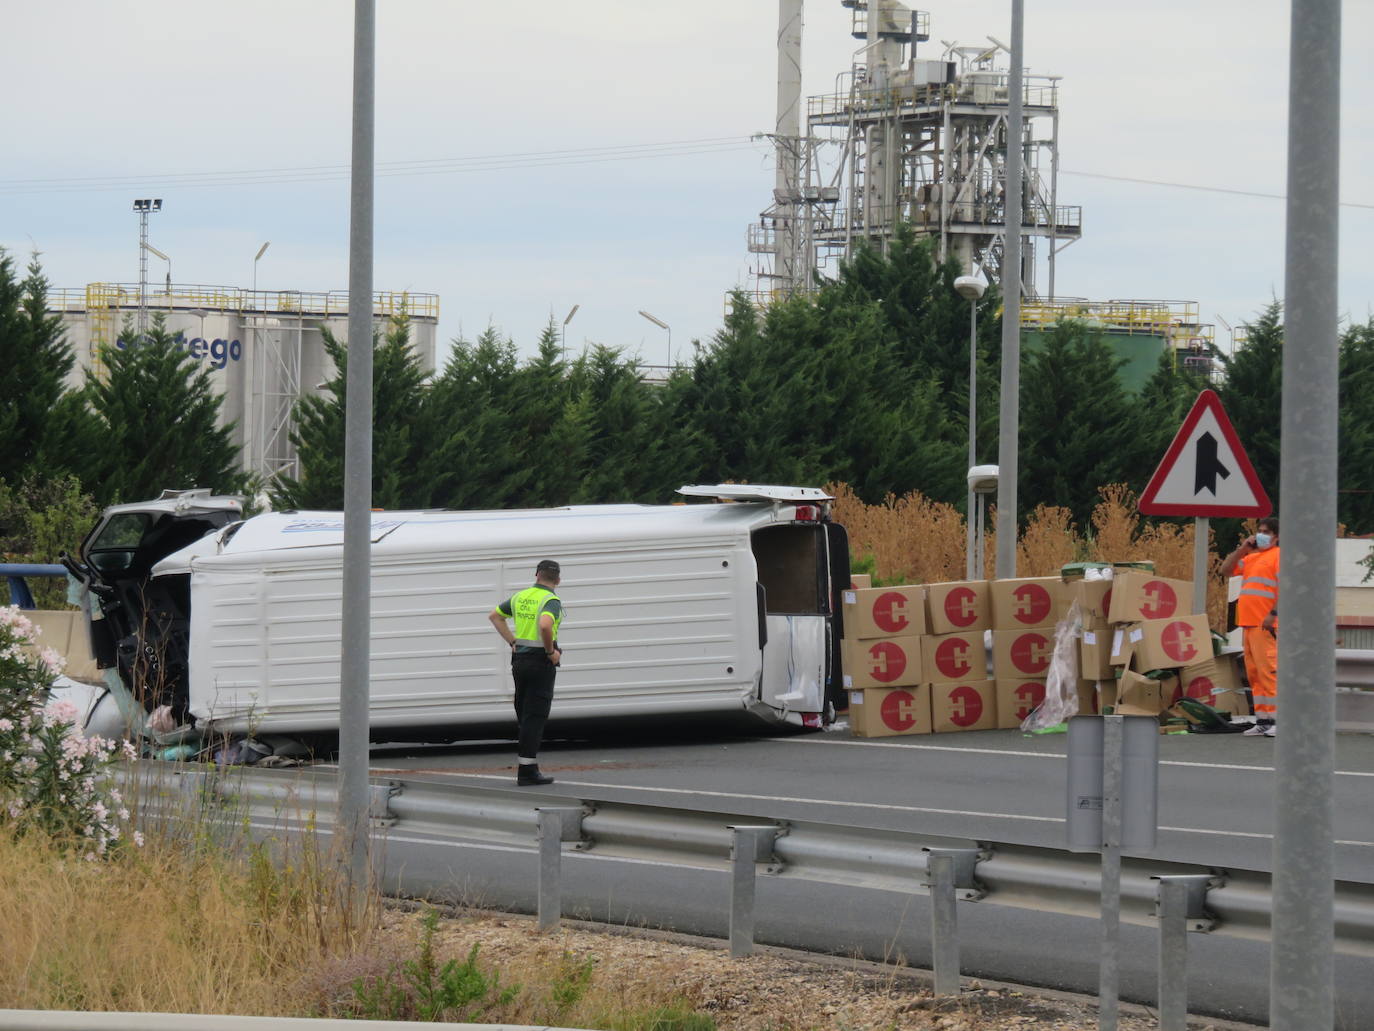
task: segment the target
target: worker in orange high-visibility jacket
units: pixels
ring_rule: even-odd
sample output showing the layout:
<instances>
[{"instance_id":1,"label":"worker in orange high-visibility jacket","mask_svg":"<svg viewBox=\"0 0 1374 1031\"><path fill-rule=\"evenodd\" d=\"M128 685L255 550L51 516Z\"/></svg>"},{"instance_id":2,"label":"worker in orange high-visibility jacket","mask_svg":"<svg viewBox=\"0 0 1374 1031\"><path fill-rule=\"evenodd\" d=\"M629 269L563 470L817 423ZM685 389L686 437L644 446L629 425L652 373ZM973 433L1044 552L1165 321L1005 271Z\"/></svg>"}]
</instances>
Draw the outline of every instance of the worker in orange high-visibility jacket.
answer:
<instances>
[{"instance_id":1,"label":"worker in orange high-visibility jacket","mask_svg":"<svg viewBox=\"0 0 1374 1031\"><path fill-rule=\"evenodd\" d=\"M1254 703L1256 722L1245 734L1274 737L1277 709L1277 633L1280 553L1278 520L1272 516L1259 519L1257 533L1247 539L1223 561L1221 569L1223 577L1238 572L1242 580L1236 607L1236 624L1242 628L1245 663Z\"/></svg>"}]
</instances>

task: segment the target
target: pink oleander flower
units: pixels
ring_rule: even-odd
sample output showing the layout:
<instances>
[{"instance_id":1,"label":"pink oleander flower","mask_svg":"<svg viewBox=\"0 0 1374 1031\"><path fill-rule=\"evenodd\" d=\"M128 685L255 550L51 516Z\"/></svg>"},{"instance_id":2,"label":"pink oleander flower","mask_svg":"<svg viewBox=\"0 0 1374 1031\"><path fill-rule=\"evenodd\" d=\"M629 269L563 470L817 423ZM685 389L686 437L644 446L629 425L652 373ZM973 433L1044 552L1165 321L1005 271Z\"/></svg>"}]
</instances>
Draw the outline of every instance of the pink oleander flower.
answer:
<instances>
[{"instance_id":1,"label":"pink oleander flower","mask_svg":"<svg viewBox=\"0 0 1374 1031\"><path fill-rule=\"evenodd\" d=\"M47 706L45 711L51 717L54 722L71 724L75 723L79 713L77 706L69 700L64 699L52 703Z\"/></svg>"},{"instance_id":2,"label":"pink oleander flower","mask_svg":"<svg viewBox=\"0 0 1374 1031\"><path fill-rule=\"evenodd\" d=\"M52 675L60 675L66 667L67 659L54 649L50 647L43 647L39 652L40 659Z\"/></svg>"}]
</instances>

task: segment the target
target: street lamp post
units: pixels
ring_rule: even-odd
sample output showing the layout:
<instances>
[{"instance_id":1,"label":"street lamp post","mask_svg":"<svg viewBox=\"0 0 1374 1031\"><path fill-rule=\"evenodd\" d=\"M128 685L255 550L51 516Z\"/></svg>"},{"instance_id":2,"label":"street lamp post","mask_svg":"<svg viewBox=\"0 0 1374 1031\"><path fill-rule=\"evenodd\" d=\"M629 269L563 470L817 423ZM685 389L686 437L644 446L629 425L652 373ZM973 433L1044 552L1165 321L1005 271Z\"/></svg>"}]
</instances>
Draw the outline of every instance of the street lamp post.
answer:
<instances>
[{"instance_id":1,"label":"street lamp post","mask_svg":"<svg viewBox=\"0 0 1374 1031\"><path fill-rule=\"evenodd\" d=\"M564 359L566 362L566 327L580 308L580 304L574 304L567 314L562 324L560 344Z\"/></svg>"},{"instance_id":2,"label":"street lamp post","mask_svg":"<svg viewBox=\"0 0 1374 1031\"><path fill-rule=\"evenodd\" d=\"M152 245L145 242L143 245L148 252L168 263L165 284L165 290L168 300L168 307L171 307L172 278L171 275L171 262L170 257Z\"/></svg>"},{"instance_id":3,"label":"street lamp post","mask_svg":"<svg viewBox=\"0 0 1374 1031\"><path fill-rule=\"evenodd\" d=\"M253 264L252 285L253 294L256 295L256 274L258 263L270 246L270 240L263 243L255 256Z\"/></svg>"},{"instance_id":4,"label":"street lamp post","mask_svg":"<svg viewBox=\"0 0 1374 1031\"><path fill-rule=\"evenodd\" d=\"M970 497L977 500L976 546L974 550L974 566L978 572L978 577L970 575L970 579L981 579L985 564L984 534L985 528L985 512L988 496L996 492L999 478L999 467L995 465L982 465L969 468L968 479Z\"/></svg>"},{"instance_id":5,"label":"street lamp post","mask_svg":"<svg viewBox=\"0 0 1374 1031\"><path fill-rule=\"evenodd\" d=\"M671 335L671 328L668 324L657 317L643 310L639 310L638 314L667 331L668 353L667 360L665 368L671 367L672 362Z\"/></svg>"},{"instance_id":6,"label":"street lamp post","mask_svg":"<svg viewBox=\"0 0 1374 1031\"><path fill-rule=\"evenodd\" d=\"M977 276L970 275L957 277L953 285L958 294L970 302L969 379L968 410L968 463L970 478L966 513L967 533L966 556L967 580L981 579L981 571L975 565L976 559L974 513L975 494L972 479L973 469L977 465L976 448L976 360L977 304L987 288L985 281Z\"/></svg>"},{"instance_id":7,"label":"street lamp post","mask_svg":"<svg viewBox=\"0 0 1374 1031\"><path fill-rule=\"evenodd\" d=\"M163 201L159 198L140 198L133 201L133 210L139 214L140 224L139 269L139 302L137 328L140 341L146 332L147 259L148 249L147 243L148 227L148 218L150 214L160 211Z\"/></svg>"}]
</instances>

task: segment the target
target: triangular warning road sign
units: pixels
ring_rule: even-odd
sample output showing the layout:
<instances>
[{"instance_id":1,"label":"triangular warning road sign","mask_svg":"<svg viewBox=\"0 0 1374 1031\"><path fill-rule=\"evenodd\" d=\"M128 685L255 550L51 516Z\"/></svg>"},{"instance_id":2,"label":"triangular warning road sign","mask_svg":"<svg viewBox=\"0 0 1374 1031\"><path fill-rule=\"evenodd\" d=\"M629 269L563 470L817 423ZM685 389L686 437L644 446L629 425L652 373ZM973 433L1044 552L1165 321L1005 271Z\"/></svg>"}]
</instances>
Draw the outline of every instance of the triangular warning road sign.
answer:
<instances>
[{"instance_id":1,"label":"triangular warning road sign","mask_svg":"<svg viewBox=\"0 0 1374 1031\"><path fill-rule=\"evenodd\" d=\"M1204 389L1191 409L1141 497L1137 507L1142 513L1154 515L1208 517L1260 517L1271 513L1272 505L1242 447L1216 393Z\"/></svg>"}]
</instances>

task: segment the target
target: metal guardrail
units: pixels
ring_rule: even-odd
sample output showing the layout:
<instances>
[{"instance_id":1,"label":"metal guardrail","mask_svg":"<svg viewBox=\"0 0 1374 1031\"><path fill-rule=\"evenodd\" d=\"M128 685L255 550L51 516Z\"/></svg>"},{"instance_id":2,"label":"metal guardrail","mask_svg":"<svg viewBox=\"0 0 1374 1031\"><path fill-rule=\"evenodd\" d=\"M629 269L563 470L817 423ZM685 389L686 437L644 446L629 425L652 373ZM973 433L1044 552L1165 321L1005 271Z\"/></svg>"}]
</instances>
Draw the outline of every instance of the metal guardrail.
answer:
<instances>
[{"instance_id":1,"label":"metal guardrail","mask_svg":"<svg viewBox=\"0 0 1374 1031\"><path fill-rule=\"evenodd\" d=\"M918 895L928 893L930 852L972 847L978 852L960 899L1096 919L1100 903L1100 857L1045 847L938 837L909 832L689 810L587 798L577 799L447 782L388 778L373 781L371 814L384 850L388 834L440 845L506 846L537 853L538 808L549 803L581 814L564 820L563 851L701 869L730 870L734 827L772 825L773 839L757 869L758 875ZM203 813L207 799L262 829L298 830L330 823L338 801L334 771L181 768L152 762L140 764L150 778L135 793L150 816L171 817L190 804ZM1190 930L1265 942L1270 935L1271 889L1268 873L1127 857L1121 866L1122 921L1151 927L1157 923L1158 876L1206 876L1202 917L1190 922ZM1335 885L1335 937L1337 952L1374 958L1374 884L1343 881ZM407 891L407 870L387 871L388 880Z\"/></svg>"}]
</instances>

